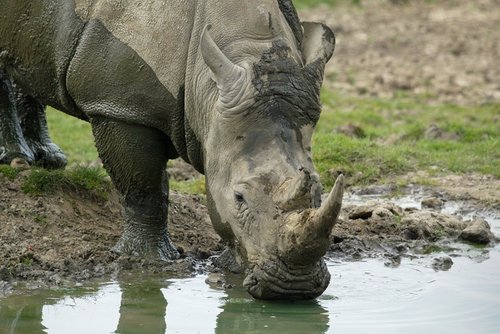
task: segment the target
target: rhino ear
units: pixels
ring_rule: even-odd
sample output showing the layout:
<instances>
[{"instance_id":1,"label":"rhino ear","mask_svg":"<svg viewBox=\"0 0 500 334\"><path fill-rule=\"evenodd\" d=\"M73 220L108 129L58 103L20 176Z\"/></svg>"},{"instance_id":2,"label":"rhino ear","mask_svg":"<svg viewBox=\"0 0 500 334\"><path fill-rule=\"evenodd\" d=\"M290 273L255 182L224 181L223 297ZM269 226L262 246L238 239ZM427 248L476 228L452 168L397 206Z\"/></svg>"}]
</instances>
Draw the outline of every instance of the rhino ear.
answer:
<instances>
[{"instance_id":1,"label":"rhino ear","mask_svg":"<svg viewBox=\"0 0 500 334\"><path fill-rule=\"evenodd\" d=\"M219 88L231 86L237 79L243 70L241 67L236 65L229 60L220 49L209 34L210 25L206 25L201 36L200 47L202 56L206 64L210 68L214 80L217 84Z\"/></svg>"},{"instance_id":2,"label":"rhino ear","mask_svg":"<svg viewBox=\"0 0 500 334\"><path fill-rule=\"evenodd\" d=\"M304 57L306 65L305 68L318 76L317 79L322 80L325 65L332 56L335 48L335 36L332 30L327 26L323 24L315 22L303 22L302 24L304 32L302 47L302 53Z\"/></svg>"}]
</instances>

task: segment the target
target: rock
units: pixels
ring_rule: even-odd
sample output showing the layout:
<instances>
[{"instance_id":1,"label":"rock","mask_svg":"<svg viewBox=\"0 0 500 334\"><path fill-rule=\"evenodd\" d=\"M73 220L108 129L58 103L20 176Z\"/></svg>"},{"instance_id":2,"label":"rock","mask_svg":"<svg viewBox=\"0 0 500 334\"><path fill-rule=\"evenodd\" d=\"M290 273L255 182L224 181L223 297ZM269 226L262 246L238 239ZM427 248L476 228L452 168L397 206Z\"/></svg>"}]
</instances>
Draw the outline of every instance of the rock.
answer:
<instances>
[{"instance_id":1,"label":"rock","mask_svg":"<svg viewBox=\"0 0 500 334\"><path fill-rule=\"evenodd\" d=\"M0 281L0 297L4 297L5 296L10 292L11 288L10 284L8 282L4 281Z\"/></svg>"},{"instance_id":2,"label":"rock","mask_svg":"<svg viewBox=\"0 0 500 334\"><path fill-rule=\"evenodd\" d=\"M436 140L459 140L460 136L456 133L447 132L442 129L435 124L431 124L426 130L424 135L425 139Z\"/></svg>"},{"instance_id":3,"label":"rock","mask_svg":"<svg viewBox=\"0 0 500 334\"><path fill-rule=\"evenodd\" d=\"M437 209L441 208L444 204L444 201L436 197L427 197L423 199L422 199L421 203L422 207Z\"/></svg>"},{"instance_id":4,"label":"rock","mask_svg":"<svg viewBox=\"0 0 500 334\"><path fill-rule=\"evenodd\" d=\"M459 239L470 242L484 245L494 241L495 238L491 231L488 223L483 219L477 218L468 226L463 230L459 236Z\"/></svg>"},{"instance_id":5,"label":"rock","mask_svg":"<svg viewBox=\"0 0 500 334\"><path fill-rule=\"evenodd\" d=\"M12 277L12 275L10 271L7 267L3 266L1 267L0 268L0 281L9 281Z\"/></svg>"},{"instance_id":6,"label":"rock","mask_svg":"<svg viewBox=\"0 0 500 334\"><path fill-rule=\"evenodd\" d=\"M396 268L400 266L401 262L401 257L398 253L397 255L391 255L387 256L386 261L384 261L384 265L387 267Z\"/></svg>"},{"instance_id":7,"label":"rock","mask_svg":"<svg viewBox=\"0 0 500 334\"><path fill-rule=\"evenodd\" d=\"M394 213L390 210L388 208L382 207L377 207L372 213L373 216L384 218L385 217L390 217L394 216Z\"/></svg>"},{"instance_id":8,"label":"rock","mask_svg":"<svg viewBox=\"0 0 500 334\"><path fill-rule=\"evenodd\" d=\"M370 201L363 205L358 206L348 207L346 209L348 213L348 218L353 220L357 219L361 219L366 220L370 218L390 218L394 216L401 216L403 212L402 208L392 203L382 203L374 201Z\"/></svg>"},{"instance_id":9,"label":"rock","mask_svg":"<svg viewBox=\"0 0 500 334\"><path fill-rule=\"evenodd\" d=\"M205 283L211 286L216 286L221 287L225 285L226 283L225 277L220 273L209 273L206 279L205 278Z\"/></svg>"},{"instance_id":10,"label":"rock","mask_svg":"<svg viewBox=\"0 0 500 334\"><path fill-rule=\"evenodd\" d=\"M432 268L437 271L439 270L446 271L450 269L452 267L453 263L452 259L448 256L444 256L442 257L436 258L434 259L432 264Z\"/></svg>"},{"instance_id":11,"label":"rock","mask_svg":"<svg viewBox=\"0 0 500 334\"><path fill-rule=\"evenodd\" d=\"M432 124L426 129L424 137L427 139L438 139L442 136L443 132L443 130L436 125L434 124Z\"/></svg>"},{"instance_id":12,"label":"rock","mask_svg":"<svg viewBox=\"0 0 500 334\"><path fill-rule=\"evenodd\" d=\"M425 210L421 210L407 213L403 217L401 223L403 227L403 236L407 239L411 240L424 239L434 241L448 237L457 237L463 229L467 226L467 224L455 216Z\"/></svg>"},{"instance_id":13,"label":"rock","mask_svg":"<svg viewBox=\"0 0 500 334\"><path fill-rule=\"evenodd\" d=\"M337 133L343 134L349 137L356 138L362 138L366 137L366 135L364 131L360 126L353 124L347 124L338 127L334 130L336 134Z\"/></svg>"},{"instance_id":14,"label":"rock","mask_svg":"<svg viewBox=\"0 0 500 334\"><path fill-rule=\"evenodd\" d=\"M20 170L27 170L31 168L31 167L28 162L24 159L20 158L15 158L11 161L10 165L12 168Z\"/></svg>"},{"instance_id":15,"label":"rock","mask_svg":"<svg viewBox=\"0 0 500 334\"><path fill-rule=\"evenodd\" d=\"M349 214L349 219L367 219L371 217L373 213L374 209L374 205L360 205L362 206L355 207Z\"/></svg>"}]
</instances>

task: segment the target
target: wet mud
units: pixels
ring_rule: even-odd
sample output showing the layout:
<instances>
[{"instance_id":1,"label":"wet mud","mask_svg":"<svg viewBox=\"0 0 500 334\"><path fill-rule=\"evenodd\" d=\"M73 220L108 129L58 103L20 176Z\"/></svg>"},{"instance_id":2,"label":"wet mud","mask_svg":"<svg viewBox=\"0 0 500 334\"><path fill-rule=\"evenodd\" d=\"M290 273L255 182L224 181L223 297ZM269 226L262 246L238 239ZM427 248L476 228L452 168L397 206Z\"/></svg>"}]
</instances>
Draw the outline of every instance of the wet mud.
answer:
<instances>
[{"instance_id":1,"label":"wet mud","mask_svg":"<svg viewBox=\"0 0 500 334\"><path fill-rule=\"evenodd\" d=\"M111 250L119 237L122 225L121 208L116 194L112 189L106 199L81 191L67 189L51 194L34 196L23 193L21 184L30 171L23 171L14 181L0 175L0 259L0 294L8 294L21 289L72 285L91 280L114 279L121 275L139 272L177 277L186 277L200 272L219 271L212 263L213 258L221 253L225 247L211 225L203 196L183 194L172 192L170 199L169 228L172 239L182 255L179 260L167 262L148 261L137 256L117 254ZM436 190L419 190L418 195L411 195L415 189L407 189L417 205L399 205L383 197L385 188L355 189L345 197L345 203L337 225L333 229L328 257L350 261L370 257L384 258L389 266L397 266L402 257L409 257L437 250L449 250L450 254L465 253L468 247L491 247L498 241L485 219L470 214L463 219L459 209L455 214L442 213L442 209L450 198L444 191L436 198ZM483 202L471 199L462 202L467 212L489 212L500 215L498 208L485 206ZM444 270L451 265L447 258L435 259L435 268ZM463 245L457 249L456 243ZM182 174L181 178L190 177Z\"/></svg>"}]
</instances>

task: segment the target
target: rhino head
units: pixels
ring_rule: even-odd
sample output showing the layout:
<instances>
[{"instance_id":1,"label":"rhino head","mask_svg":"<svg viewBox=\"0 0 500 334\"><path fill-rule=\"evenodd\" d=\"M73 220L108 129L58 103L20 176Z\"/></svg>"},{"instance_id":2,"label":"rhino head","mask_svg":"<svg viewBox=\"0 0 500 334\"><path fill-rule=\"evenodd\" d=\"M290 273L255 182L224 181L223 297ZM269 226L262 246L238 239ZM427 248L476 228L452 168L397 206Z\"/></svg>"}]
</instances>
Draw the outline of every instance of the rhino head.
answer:
<instances>
[{"instance_id":1,"label":"rhino head","mask_svg":"<svg viewBox=\"0 0 500 334\"><path fill-rule=\"evenodd\" d=\"M237 261L246 272L244 285L252 296L261 299L306 299L318 297L327 287L330 277L323 258L330 244L330 233L340 211L343 189L343 176L339 178L327 199L321 204L322 189L311 158L311 136L320 114L319 92L325 65L333 53L335 41L333 32L325 26L317 23L303 23L304 34L299 52L301 59L291 56L290 47L282 40L275 40L270 48L253 61L231 62L204 29L201 40L202 56L219 90L205 146L205 172L209 212L216 231L228 242Z\"/></svg>"}]
</instances>

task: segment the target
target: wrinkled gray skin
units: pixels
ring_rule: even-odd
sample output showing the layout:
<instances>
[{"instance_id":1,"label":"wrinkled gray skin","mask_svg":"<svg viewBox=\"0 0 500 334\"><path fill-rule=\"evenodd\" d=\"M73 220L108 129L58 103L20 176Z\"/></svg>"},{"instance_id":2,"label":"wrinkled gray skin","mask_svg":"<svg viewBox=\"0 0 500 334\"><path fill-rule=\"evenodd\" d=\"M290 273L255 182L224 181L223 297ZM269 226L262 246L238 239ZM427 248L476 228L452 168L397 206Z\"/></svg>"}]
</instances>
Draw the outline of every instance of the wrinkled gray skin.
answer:
<instances>
[{"instance_id":1,"label":"wrinkled gray skin","mask_svg":"<svg viewBox=\"0 0 500 334\"><path fill-rule=\"evenodd\" d=\"M0 68L9 75L3 79L2 114L16 115L5 98L9 82L15 82L28 97L90 122L100 156L122 198L125 220L123 235L116 247L118 251L168 259L176 258L179 254L169 239L166 225L168 185L165 169L167 160L180 156L205 175L209 210L214 227L230 247L219 262L246 272L245 286L254 297L266 299L304 299L319 296L329 283L329 275L322 257L329 246L329 234L340 210L343 182L342 176L325 202L320 206L321 187L311 159L311 135L320 113L319 93L325 64L334 52L334 36L328 27L315 23L300 23L290 1L262 0L251 1L231 0L190 1L128 0L36 0L30 1L0 0Z\"/></svg>"}]
</instances>

